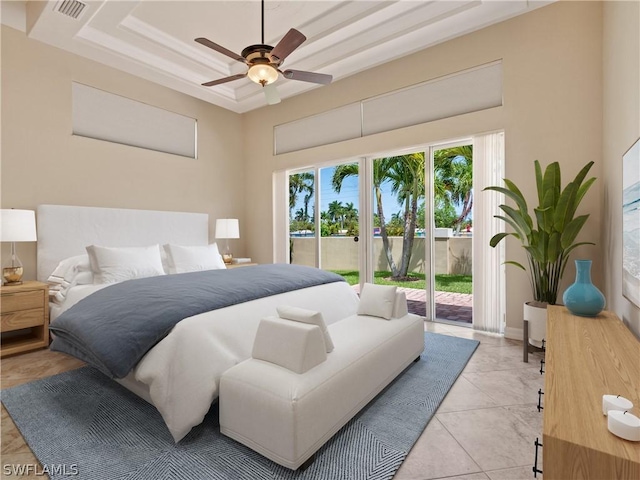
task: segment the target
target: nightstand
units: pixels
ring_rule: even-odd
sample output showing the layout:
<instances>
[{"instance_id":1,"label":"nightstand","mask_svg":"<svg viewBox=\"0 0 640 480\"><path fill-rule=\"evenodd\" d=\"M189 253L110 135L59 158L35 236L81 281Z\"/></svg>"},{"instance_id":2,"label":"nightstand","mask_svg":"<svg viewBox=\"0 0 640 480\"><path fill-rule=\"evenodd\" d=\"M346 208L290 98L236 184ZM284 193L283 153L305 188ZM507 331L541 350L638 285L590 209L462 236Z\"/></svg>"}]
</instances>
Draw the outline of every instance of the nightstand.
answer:
<instances>
[{"instance_id":1,"label":"nightstand","mask_svg":"<svg viewBox=\"0 0 640 480\"><path fill-rule=\"evenodd\" d=\"M0 357L26 352L49 346L49 318L48 285L44 283L33 281L26 281L21 285L0 287L0 296L1 342Z\"/></svg>"},{"instance_id":2,"label":"nightstand","mask_svg":"<svg viewBox=\"0 0 640 480\"><path fill-rule=\"evenodd\" d=\"M228 269L230 269L242 267L255 266L259 264L257 263L241 263L233 264L234 263L226 265L227 270Z\"/></svg>"}]
</instances>

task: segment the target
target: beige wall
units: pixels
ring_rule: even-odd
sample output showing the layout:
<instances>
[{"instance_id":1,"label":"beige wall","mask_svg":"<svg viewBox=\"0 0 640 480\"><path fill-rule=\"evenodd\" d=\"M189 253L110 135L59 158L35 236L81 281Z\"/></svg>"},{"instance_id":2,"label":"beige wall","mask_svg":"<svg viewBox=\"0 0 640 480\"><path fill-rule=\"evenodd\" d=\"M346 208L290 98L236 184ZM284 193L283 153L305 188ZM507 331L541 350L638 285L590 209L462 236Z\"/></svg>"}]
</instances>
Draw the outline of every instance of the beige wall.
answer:
<instances>
[{"instance_id":1,"label":"beige wall","mask_svg":"<svg viewBox=\"0 0 640 480\"><path fill-rule=\"evenodd\" d=\"M606 2L604 6L603 39L604 103L603 150L603 164L602 175L604 191L603 206L603 221L601 231L601 242L606 253L604 261L605 281L604 293L607 300L607 309L612 310L629 325L636 335L640 338L640 309L622 296L622 211L622 155L640 136L640 2Z\"/></svg>"},{"instance_id":2,"label":"beige wall","mask_svg":"<svg viewBox=\"0 0 640 480\"><path fill-rule=\"evenodd\" d=\"M517 183L528 198L534 198L533 161L538 158L543 164L561 161L565 182L591 159L596 163L591 172L600 178L602 173L602 4L595 2L559 2L530 13L453 40L287 100L278 105L248 113L243 116L247 147L252 149L247 158L246 186L251 195L247 202L246 219L251 233L247 248L253 258L261 262L272 261L272 172L279 170L346 158L461 137L477 133L504 129L506 145L506 176ZM273 155L273 126L330 109L352 102L492 61L502 58L504 71L504 106L492 109L357 139L278 156ZM583 202L579 213L590 212L591 218L579 240L596 242L599 246L579 248L574 257L594 259L593 278L596 285L603 287L604 280L599 228L601 220L601 196L603 182L599 181ZM532 297L527 276L519 270L507 269L507 327L512 336L517 336L522 325L522 304ZM514 242L507 245L507 258L520 261L525 260L522 249ZM567 270L561 291L573 281L575 268L571 265Z\"/></svg>"},{"instance_id":3,"label":"beige wall","mask_svg":"<svg viewBox=\"0 0 640 480\"><path fill-rule=\"evenodd\" d=\"M244 175L242 128L240 115L78 56L27 38L23 32L2 26L2 88L1 207L34 209L40 203L198 212L209 213L211 220L220 217L240 218L242 236L245 224L244 215L245 192L238 188L237 179ZM198 119L198 160L79 137L71 136L71 84L72 80ZM18 252L26 267L25 278L35 278L35 244L18 244ZM244 246L242 238L232 249L237 256L244 256Z\"/></svg>"}]
</instances>

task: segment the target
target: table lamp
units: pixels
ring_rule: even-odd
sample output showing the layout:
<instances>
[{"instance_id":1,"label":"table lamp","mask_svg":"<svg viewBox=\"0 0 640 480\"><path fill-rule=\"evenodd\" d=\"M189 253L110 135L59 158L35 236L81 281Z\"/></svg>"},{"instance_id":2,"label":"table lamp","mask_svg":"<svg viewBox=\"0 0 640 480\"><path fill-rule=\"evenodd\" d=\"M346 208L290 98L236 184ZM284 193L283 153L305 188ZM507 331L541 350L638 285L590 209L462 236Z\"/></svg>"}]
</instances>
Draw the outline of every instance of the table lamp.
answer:
<instances>
[{"instance_id":1,"label":"table lamp","mask_svg":"<svg viewBox=\"0 0 640 480\"><path fill-rule=\"evenodd\" d=\"M231 252L230 252L228 239L235 239L239 238L239 223L238 219L216 219L216 239L226 239L226 244L225 251L222 255L225 264L231 264L233 257Z\"/></svg>"},{"instance_id":2,"label":"table lamp","mask_svg":"<svg viewBox=\"0 0 640 480\"><path fill-rule=\"evenodd\" d=\"M0 242L11 242L11 254L9 259L3 263L3 273L4 285L10 286L22 284L23 266L16 253L16 249L15 242L28 242L37 241L35 216L35 212L31 210L3 209L0 212Z\"/></svg>"}]
</instances>

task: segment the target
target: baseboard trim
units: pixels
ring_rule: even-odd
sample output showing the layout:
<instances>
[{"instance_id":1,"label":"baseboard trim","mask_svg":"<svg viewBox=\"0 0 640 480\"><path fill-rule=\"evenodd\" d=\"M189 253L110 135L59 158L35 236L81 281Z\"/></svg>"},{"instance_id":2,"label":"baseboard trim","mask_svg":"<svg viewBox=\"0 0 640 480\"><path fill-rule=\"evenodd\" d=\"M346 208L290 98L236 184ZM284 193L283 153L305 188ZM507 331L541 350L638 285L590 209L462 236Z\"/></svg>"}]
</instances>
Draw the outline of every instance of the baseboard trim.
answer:
<instances>
[{"instance_id":1,"label":"baseboard trim","mask_svg":"<svg viewBox=\"0 0 640 480\"><path fill-rule=\"evenodd\" d=\"M517 340L522 340L523 338L523 328L522 328L505 327L504 335L506 339L507 338Z\"/></svg>"}]
</instances>

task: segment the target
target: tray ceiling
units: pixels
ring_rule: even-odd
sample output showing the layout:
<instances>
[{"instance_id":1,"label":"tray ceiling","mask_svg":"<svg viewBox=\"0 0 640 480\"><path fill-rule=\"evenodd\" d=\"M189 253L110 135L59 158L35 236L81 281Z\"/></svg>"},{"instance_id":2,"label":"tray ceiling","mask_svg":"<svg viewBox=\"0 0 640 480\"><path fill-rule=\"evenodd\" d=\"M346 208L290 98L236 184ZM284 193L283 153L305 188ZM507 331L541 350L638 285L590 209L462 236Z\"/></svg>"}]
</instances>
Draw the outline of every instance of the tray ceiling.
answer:
<instances>
[{"instance_id":1,"label":"tray ceiling","mask_svg":"<svg viewBox=\"0 0 640 480\"><path fill-rule=\"evenodd\" d=\"M260 1L106 1L82 1L87 6L75 6L81 11L77 19L60 12L61 1L31 2L2 2L2 22L18 28L30 25L29 37L111 66L230 110L240 113L264 106L266 102L261 87L247 78L214 87L202 87L200 83L247 71L242 64L195 43L194 38L205 37L237 53L250 44L260 43ZM265 4L265 43L275 45L290 28L297 28L308 40L285 60L285 68L332 74L335 81L353 74L551 3L547 1L512 0L506 1L425 1L362 1L308 1L304 0L278 1L267 0ZM275 84L282 100L320 86L285 79L281 76Z\"/></svg>"}]
</instances>

